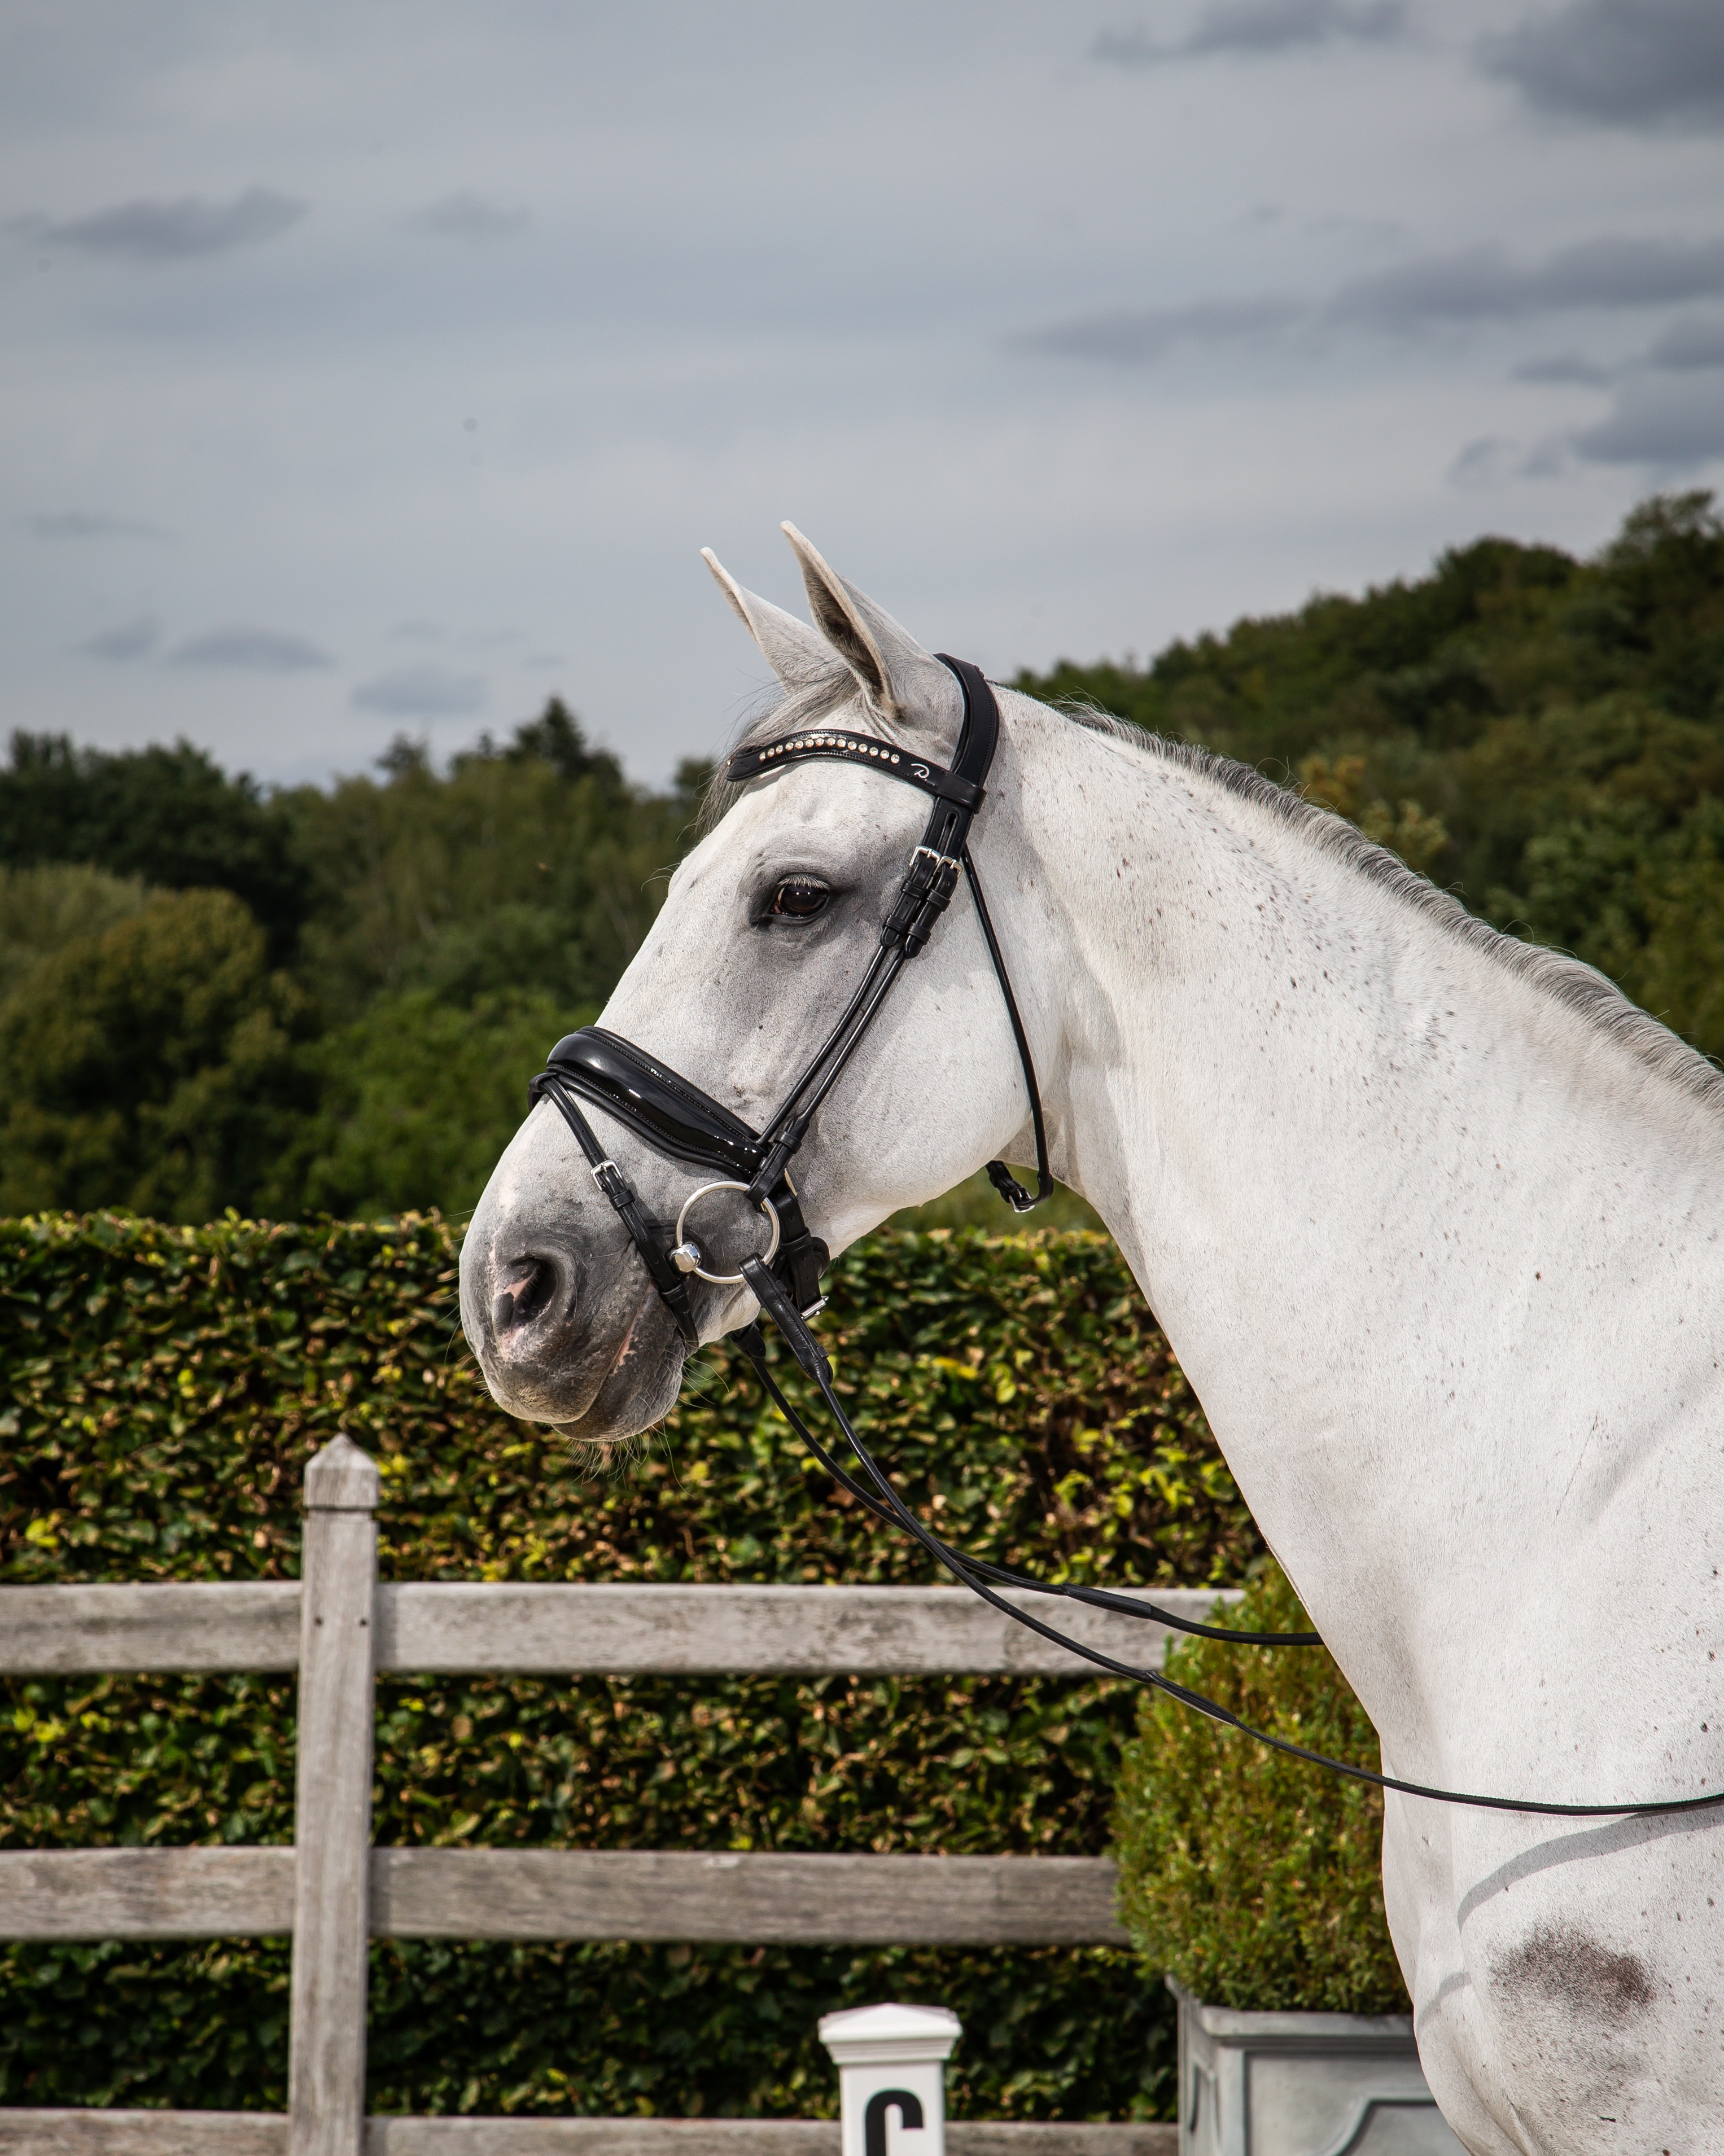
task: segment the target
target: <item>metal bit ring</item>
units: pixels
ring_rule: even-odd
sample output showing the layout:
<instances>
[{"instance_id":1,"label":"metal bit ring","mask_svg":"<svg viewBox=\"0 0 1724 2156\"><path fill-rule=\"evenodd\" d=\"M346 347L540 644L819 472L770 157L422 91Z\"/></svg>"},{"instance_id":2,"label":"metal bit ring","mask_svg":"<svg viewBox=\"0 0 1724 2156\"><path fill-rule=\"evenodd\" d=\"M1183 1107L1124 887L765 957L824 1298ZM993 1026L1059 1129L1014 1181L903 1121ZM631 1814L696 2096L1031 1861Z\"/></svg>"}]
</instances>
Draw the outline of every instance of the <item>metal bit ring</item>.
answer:
<instances>
[{"instance_id":1,"label":"metal bit ring","mask_svg":"<svg viewBox=\"0 0 1724 2156\"><path fill-rule=\"evenodd\" d=\"M747 1193L750 1186L737 1180L716 1181L695 1188L685 1201L677 1217L674 1232L677 1250L672 1254L679 1268L714 1285L744 1285L742 1273L726 1276L716 1275L706 1270L698 1260L698 1246L688 1243L685 1234L687 1214L700 1199L717 1190L733 1189ZM778 1213L769 1199L763 1197L757 1201L770 1224L770 1241L760 1257L762 1263L769 1265L780 1244L780 1225ZM682 1253L687 1251L694 1261L684 1264Z\"/></svg>"}]
</instances>

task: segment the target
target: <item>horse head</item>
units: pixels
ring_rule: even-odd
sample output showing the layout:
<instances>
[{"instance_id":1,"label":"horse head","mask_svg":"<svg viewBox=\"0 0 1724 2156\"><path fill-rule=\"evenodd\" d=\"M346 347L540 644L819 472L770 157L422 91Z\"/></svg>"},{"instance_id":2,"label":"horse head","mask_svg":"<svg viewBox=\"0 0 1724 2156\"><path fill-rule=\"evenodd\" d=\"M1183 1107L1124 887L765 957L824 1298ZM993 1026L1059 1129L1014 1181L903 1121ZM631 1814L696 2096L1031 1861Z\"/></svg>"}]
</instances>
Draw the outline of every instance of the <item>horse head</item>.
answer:
<instances>
[{"instance_id":1,"label":"horse head","mask_svg":"<svg viewBox=\"0 0 1724 2156\"><path fill-rule=\"evenodd\" d=\"M708 566L773 670L783 694L742 737L747 747L821 729L879 744L853 759L792 762L719 791L713 826L674 873L663 910L602 1013L599 1025L759 1133L837 1025L880 953L883 930L928 818L927 774L950 763L965 716L960 678L830 567L787 525L811 603L814 628L740 588L708 553ZM475 1211L461 1260L462 1323L494 1396L510 1411L600 1445L633 1436L669 1410L691 1348L750 1322L759 1305L737 1273L743 1257L764 1252L772 1211L736 1188L713 1189L714 1168L677 1160L590 1095L579 1105L602 1165L597 1178L569 1116L541 1096L500 1160ZM789 1183L809 1233L835 1254L899 1207L939 1194L996 1154L1022 1152L1028 1109L1017 1050L979 918L955 903L857 1044L797 1147ZM699 1255L679 1322L615 1201L615 1178L624 1178L664 1250L685 1214L684 1246ZM1016 891L1016 762L1003 742L974 832L1002 892ZM878 767L886 746L903 759L896 784Z\"/></svg>"}]
</instances>

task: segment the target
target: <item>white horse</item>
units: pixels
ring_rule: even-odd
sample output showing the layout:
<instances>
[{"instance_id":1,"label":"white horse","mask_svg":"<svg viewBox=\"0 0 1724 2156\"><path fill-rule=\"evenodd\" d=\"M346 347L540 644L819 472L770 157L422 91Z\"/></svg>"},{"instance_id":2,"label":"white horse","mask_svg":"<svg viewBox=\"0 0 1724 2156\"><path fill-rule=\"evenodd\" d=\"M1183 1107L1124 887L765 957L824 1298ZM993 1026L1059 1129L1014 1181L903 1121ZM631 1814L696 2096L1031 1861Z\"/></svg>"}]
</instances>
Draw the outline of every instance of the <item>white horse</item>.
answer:
<instances>
[{"instance_id":1,"label":"white horse","mask_svg":"<svg viewBox=\"0 0 1724 2156\"><path fill-rule=\"evenodd\" d=\"M1350 829L1234 764L1001 692L1001 743L972 840L1047 1096L1053 1167L1106 1220L1195 1387L1249 1507L1375 1723L1387 1771L1426 1784L1575 1804L1703 1796L1724 1777L1721 1481L1724 1078L1588 968L1500 937ZM1428 2077L1445 2117L1474 2156L1713 2151L1724 2145L1724 1876L1718 1813L1558 1822L1390 1796L1383 1835L1387 1905ZM849 764L789 766L747 787L676 872L663 911L606 1008L604 1022L760 1127L861 975L927 805L908 788ZM541 1101L502 1157L473 1219L461 1264L464 1327L502 1405L600 1443L642 1431L676 1399L684 1356L676 1328L557 1112ZM1020 1062L973 908L962 889L817 1118L795 1170L809 1224L836 1249L996 1157L1031 1157ZM787 693L749 738L830 717L947 762L961 713L955 678L793 533L817 629L721 580ZM697 1181L594 1108L597 1128L643 1197L667 1220ZM703 1339L754 1317L747 1290L713 1288L699 1307Z\"/></svg>"}]
</instances>

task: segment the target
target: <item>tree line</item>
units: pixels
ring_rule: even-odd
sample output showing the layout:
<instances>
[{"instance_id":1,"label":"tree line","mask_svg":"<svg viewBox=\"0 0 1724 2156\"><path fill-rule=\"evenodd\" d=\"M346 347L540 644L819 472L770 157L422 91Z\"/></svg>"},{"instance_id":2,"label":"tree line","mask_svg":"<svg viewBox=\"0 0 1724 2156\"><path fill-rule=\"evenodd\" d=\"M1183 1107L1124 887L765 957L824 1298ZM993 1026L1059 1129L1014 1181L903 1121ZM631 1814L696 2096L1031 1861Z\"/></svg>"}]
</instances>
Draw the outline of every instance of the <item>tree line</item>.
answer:
<instances>
[{"instance_id":1,"label":"tree line","mask_svg":"<svg viewBox=\"0 0 1724 2156\"><path fill-rule=\"evenodd\" d=\"M435 1204L461 1214L522 1113L524 1081L558 1035L594 1015L647 928L692 831L707 768L687 763L666 792L633 786L559 700L500 743L486 736L441 770L400 739L372 775L268 791L188 743L116 752L76 747L64 735L13 733L0 793L0 1213L117 1205L182 1221L240 1213L376 1214ZM1047 699L1083 699L1145 727L1235 755L1339 811L1503 929L1576 952L1708 1053L1724 1055L1724 526L1706 492L1652 497L1593 559L1490 536L1441 554L1429 573L1172 644L1150 661L1061 662L1015 685Z\"/></svg>"},{"instance_id":2,"label":"tree line","mask_svg":"<svg viewBox=\"0 0 1724 2156\"><path fill-rule=\"evenodd\" d=\"M201 1220L224 1212L374 1214L431 1204L466 1208L525 1106L524 1082L559 1034L594 1015L651 920L695 814L705 772L691 767L668 793L635 788L556 699L502 746L485 737L440 773L414 743L398 740L375 774L266 793L186 742L115 753L75 747L64 737L15 733L0 783L0 1066L6 1100L0 1133L0 1213L118 1204L170 1219Z\"/></svg>"}]
</instances>

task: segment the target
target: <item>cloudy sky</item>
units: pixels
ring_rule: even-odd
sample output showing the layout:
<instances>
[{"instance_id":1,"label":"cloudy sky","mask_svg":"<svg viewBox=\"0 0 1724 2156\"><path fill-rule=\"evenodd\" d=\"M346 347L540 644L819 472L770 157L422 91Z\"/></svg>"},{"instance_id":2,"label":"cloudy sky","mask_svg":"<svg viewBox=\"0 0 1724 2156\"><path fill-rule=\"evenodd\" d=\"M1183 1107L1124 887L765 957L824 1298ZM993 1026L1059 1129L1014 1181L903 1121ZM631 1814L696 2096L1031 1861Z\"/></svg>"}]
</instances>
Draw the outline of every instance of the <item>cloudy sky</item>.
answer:
<instances>
[{"instance_id":1,"label":"cloudy sky","mask_svg":"<svg viewBox=\"0 0 1724 2156\"><path fill-rule=\"evenodd\" d=\"M645 781L716 745L760 683L760 670L697 559L702 543L781 603L797 598L784 516L924 639L991 669L1155 649L1171 636L1425 567L1438 547L1490 530L1590 550L1650 488L1724 480L1724 5L1718 0L865 0L860 5L471 0L8 0L0 30L0 721L112 746L183 734L270 779L361 768L402 730L445 752L563 693Z\"/></svg>"}]
</instances>

